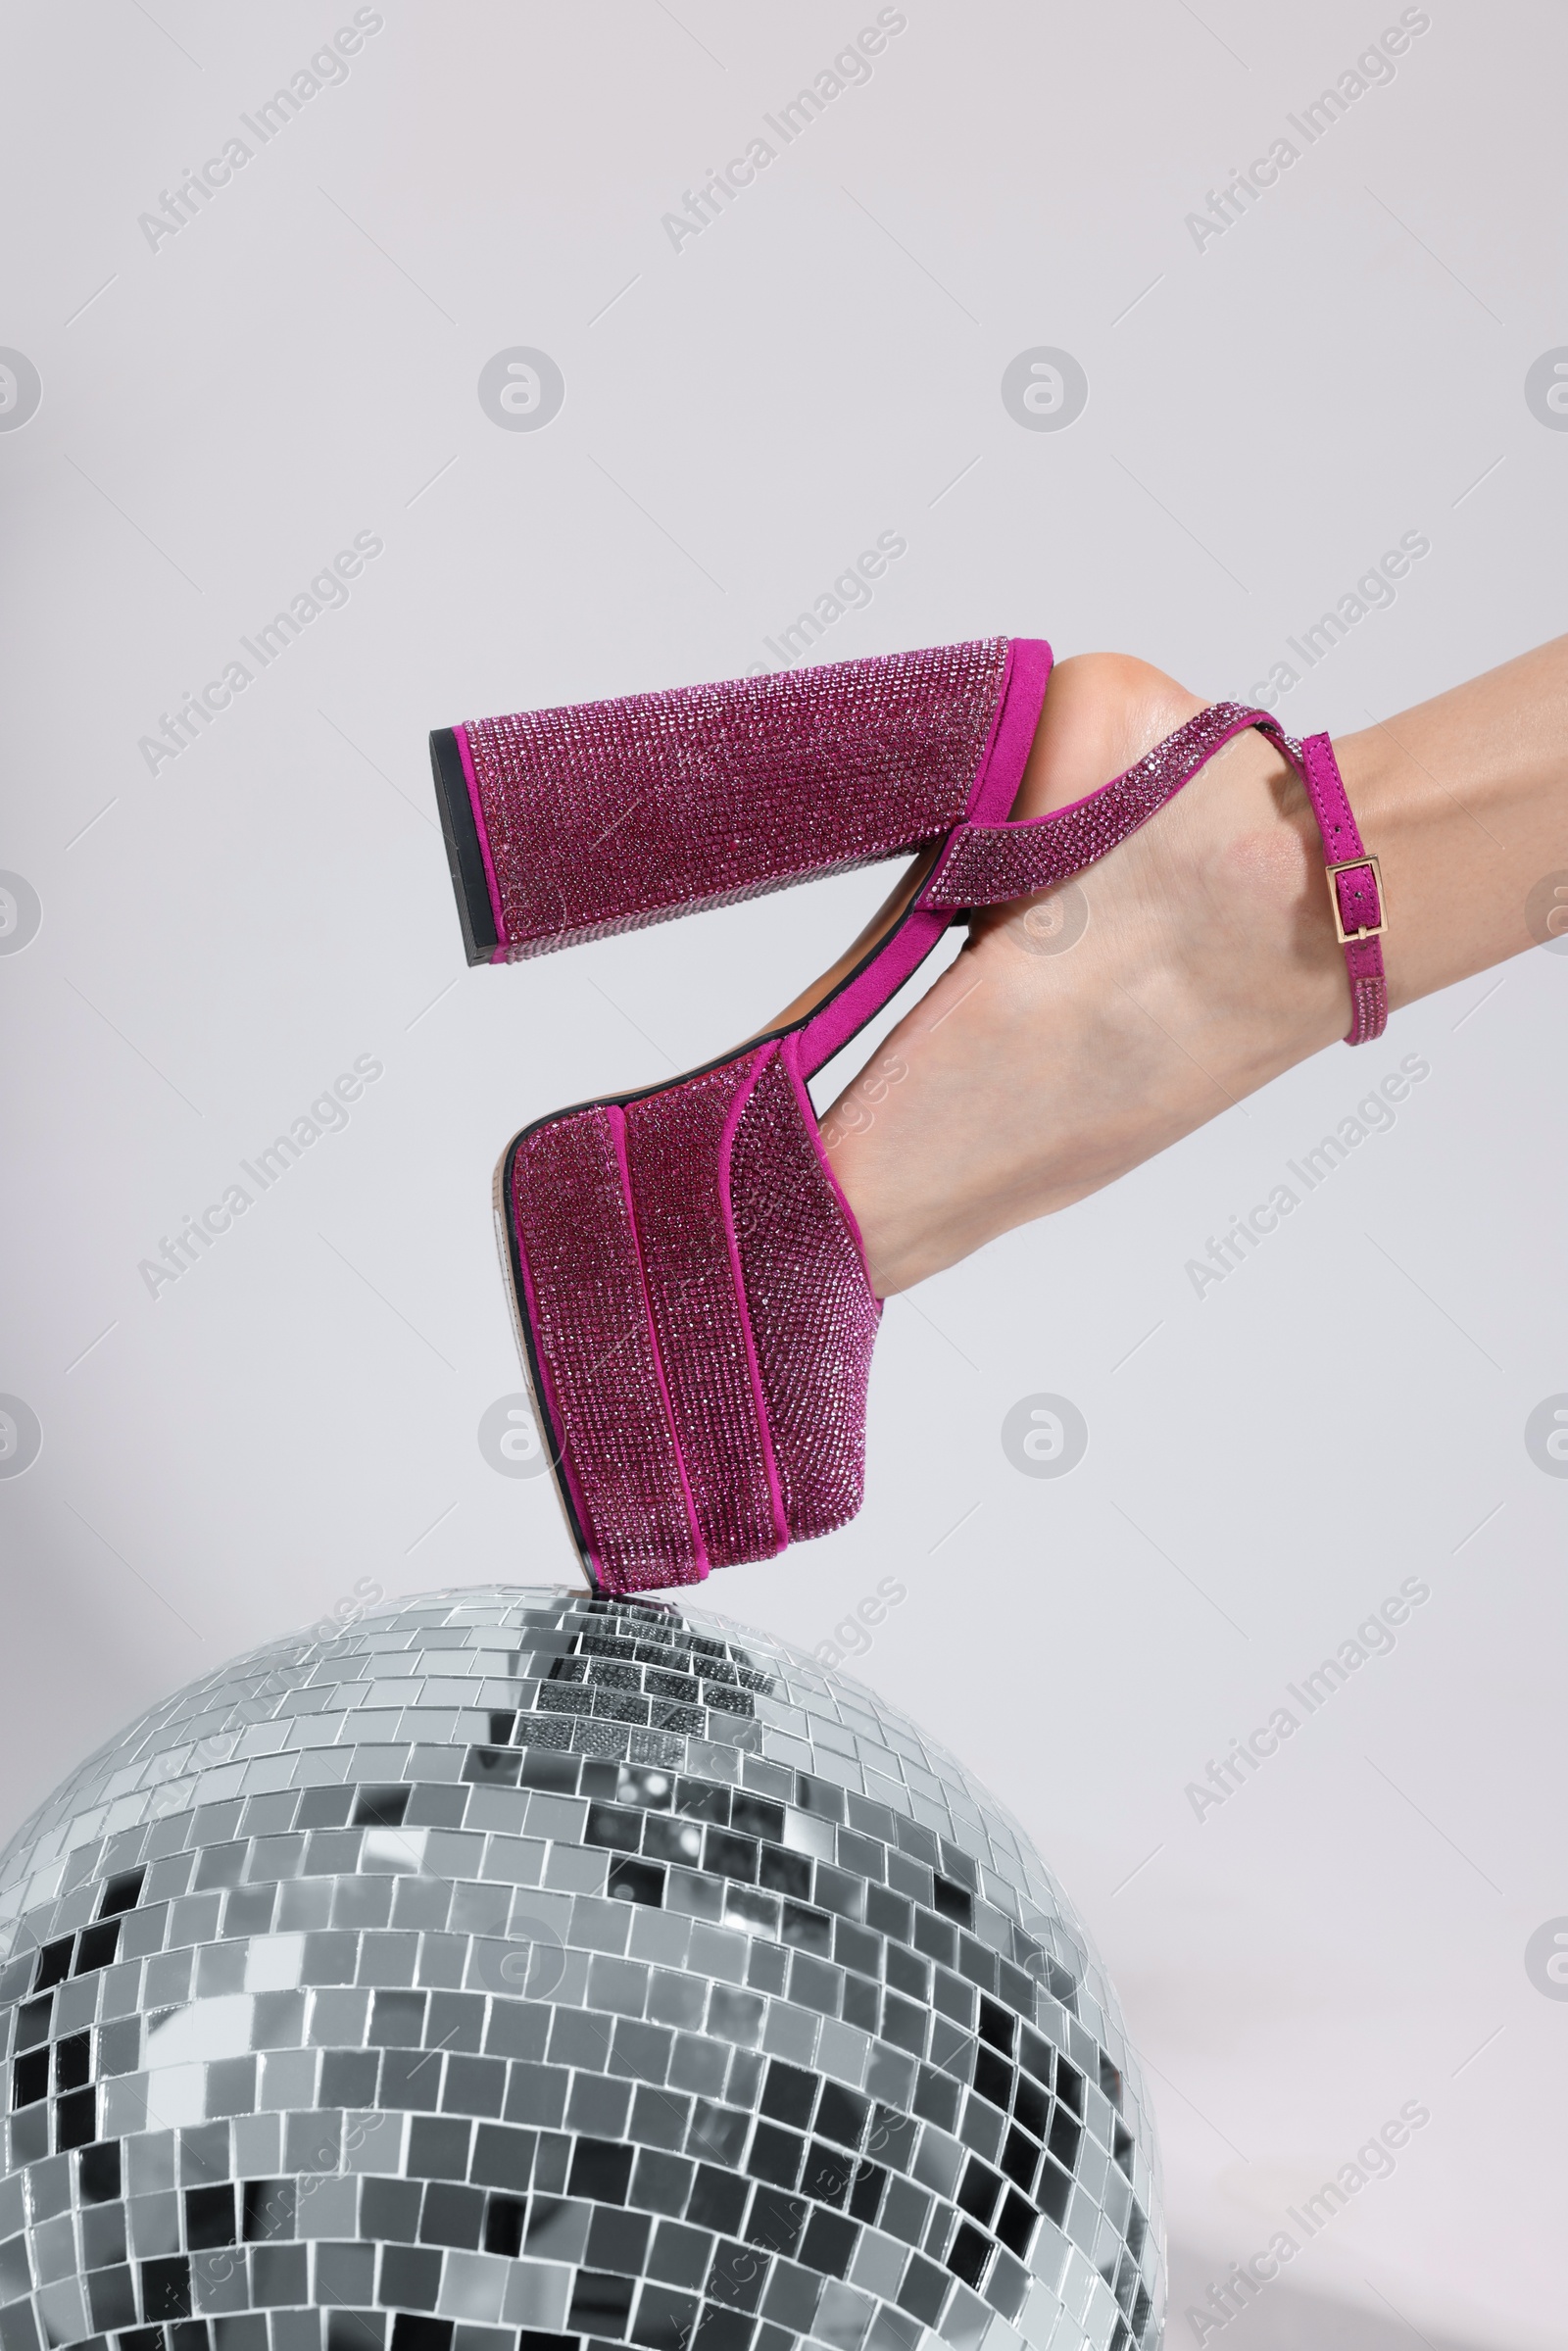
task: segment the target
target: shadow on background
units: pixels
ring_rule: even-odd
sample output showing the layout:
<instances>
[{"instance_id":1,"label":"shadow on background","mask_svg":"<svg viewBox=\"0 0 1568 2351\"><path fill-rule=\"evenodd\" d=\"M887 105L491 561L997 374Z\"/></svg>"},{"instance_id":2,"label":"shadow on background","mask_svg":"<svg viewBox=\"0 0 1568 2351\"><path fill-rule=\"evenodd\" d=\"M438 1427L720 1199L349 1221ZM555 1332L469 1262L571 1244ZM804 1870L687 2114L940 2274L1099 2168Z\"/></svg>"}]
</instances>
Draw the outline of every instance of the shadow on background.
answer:
<instances>
[{"instance_id":1,"label":"shadow on background","mask_svg":"<svg viewBox=\"0 0 1568 2351\"><path fill-rule=\"evenodd\" d=\"M1255 2299L1229 2321L1201 2330L1201 2341L1208 2351L1223 2345L1223 2351L1494 2351L1494 2345L1475 2336L1437 2335L1418 2328L1391 2308L1381 2313L1301 2289L1283 2277L1268 2284ZM1200 2331L1186 2315L1192 2308L1207 2312L1210 2285L1223 2278L1225 2264L1186 2246L1173 2242L1169 2248L1169 2301L1165 2331L1166 2351L1197 2351Z\"/></svg>"}]
</instances>

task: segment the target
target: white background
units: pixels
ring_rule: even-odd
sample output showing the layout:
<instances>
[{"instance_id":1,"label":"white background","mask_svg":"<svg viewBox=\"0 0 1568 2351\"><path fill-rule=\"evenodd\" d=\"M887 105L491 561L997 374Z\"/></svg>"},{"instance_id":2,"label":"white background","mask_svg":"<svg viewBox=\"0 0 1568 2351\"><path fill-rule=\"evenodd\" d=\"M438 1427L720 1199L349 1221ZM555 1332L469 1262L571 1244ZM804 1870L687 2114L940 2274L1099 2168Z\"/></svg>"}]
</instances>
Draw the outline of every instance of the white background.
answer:
<instances>
[{"instance_id":1,"label":"white background","mask_svg":"<svg viewBox=\"0 0 1568 2351\"><path fill-rule=\"evenodd\" d=\"M909 551L817 650L829 659L1003 630L1141 653L1208 695L1241 694L1405 530L1432 553L1279 707L1293 732L1359 727L1562 629L1568 442L1526 408L1526 367L1566 341L1561 12L1433 0L1430 27L1237 224L1199 250L1185 219L1398 17L1394 7L1140 0L1095 9L908 5L906 28L715 223L675 251L660 220L874 17L836 5L383 6L384 28L209 205L154 251L137 221L351 15L279 0L263 13L108 0L12 16L0 158L11 252L0 335L41 372L41 409L0 443L8 526L3 865L39 894L39 935L4 958L7 1293L0 1383L40 1417L42 1454L0 1492L5 1567L4 1813L17 1821L84 1750L162 1692L352 1593L571 1574L550 1483L497 1476L475 1438L485 1407L521 1388L490 1238L489 1174L513 1131L562 1102L672 1075L754 1030L839 952L887 884L872 873L503 971L466 971L428 780L425 731L460 717L737 673L883 529ZM1200 2283L1255 2249L1407 2099L1432 2122L1291 2268L1299 2287L1358 2304L1389 2329L1509 2347L1559 2341L1568 2010L1526 1977L1527 1937L1568 1908L1560 1705L1567 1488L1526 1455L1526 1414L1568 1384L1560 1174L1567 957L1540 952L1400 1015L1374 1049L1331 1052L1089 1204L1007 1239L889 1309L873 1381L868 1503L844 1536L723 1579L704 1599L811 1644L890 1572L908 1590L857 1668L1006 1794L1092 1923L1155 2075L1176 2245ZM1241 1271L1198 1299L1183 1265L1409 1053L1432 1074ZM1183 1789L1410 1575L1432 1597L1252 1782L1200 1824ZM196 742L151 775L137 742L363 530L385 552ZM137 1267L363 1053L384 1074L198 1263L152 1298ZM1070 1396L1090 1423L1088 1457L1061 1481L1020 1477L999 1443L1007 1408L1040 1391ZM1088 410L1064 432L1022 431L1001 404L1003 368L1032 345L1065 347L1088 370ZM542 432L500 431L475 397L484 362L517 344L558 361L566 404ZM1228 2341L1272 2341L1264 2305Z\"/></svg>"}]
</instances>

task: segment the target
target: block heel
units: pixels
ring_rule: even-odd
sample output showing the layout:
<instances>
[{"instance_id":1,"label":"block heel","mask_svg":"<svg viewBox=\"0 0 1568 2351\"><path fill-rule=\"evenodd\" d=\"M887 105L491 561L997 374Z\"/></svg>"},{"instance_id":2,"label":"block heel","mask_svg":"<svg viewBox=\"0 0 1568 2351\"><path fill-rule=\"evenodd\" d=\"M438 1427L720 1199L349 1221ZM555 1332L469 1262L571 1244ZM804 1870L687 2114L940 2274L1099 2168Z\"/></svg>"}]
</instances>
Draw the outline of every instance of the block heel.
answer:
<instances>
[{"instance_id":1,"label":"block heel","mask_svg":"<svg viewBox=\"0 0 1568 2351\"><path fill-rule=\"evenodd\" d=\"M946 838L956 823L991 810L985 797L991 746L1009 679L1030 670L1043 687L1052 657L1044 642L996 638L783 673L464 722L431 735L432 765L467 959L509 962L906 854Z\"/></svg>"}]
</instances>

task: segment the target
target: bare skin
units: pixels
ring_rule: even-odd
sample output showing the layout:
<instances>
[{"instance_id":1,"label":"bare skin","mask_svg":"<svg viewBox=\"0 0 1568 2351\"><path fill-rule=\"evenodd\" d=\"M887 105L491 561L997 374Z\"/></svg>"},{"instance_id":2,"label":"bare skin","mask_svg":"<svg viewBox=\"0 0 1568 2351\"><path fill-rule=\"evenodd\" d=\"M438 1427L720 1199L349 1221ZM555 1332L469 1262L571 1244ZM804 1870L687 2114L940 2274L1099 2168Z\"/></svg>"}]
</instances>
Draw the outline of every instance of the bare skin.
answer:
<instances>
[{"instance_id":1,"label":"bare skin","mask_svg":"<svg viewBox=\"0 0 1568 2351\"><path fill-rule=\"evenodd\" d=\"M830 1160L861 1226L877 1295L892 1295L959 1260L995 1237L1099 1190L1344 1034L1350 1018L1348 976L1332 924L1320 838L1302 786L1261 734L1250 729L1140 830L1072 883L974 917L967 946L823 1121ZM1384 943L1391 1011L1530 948L1525 900L1542 877L1568 866L1568 636L1334 746L1364 841L1380 857L1391 927ZM1205 704L1164 674L1130 656L1081 655L1056 666L1013 816L1034 816L1070 803L1126 767Z\"/></svg>"}]
</instances>

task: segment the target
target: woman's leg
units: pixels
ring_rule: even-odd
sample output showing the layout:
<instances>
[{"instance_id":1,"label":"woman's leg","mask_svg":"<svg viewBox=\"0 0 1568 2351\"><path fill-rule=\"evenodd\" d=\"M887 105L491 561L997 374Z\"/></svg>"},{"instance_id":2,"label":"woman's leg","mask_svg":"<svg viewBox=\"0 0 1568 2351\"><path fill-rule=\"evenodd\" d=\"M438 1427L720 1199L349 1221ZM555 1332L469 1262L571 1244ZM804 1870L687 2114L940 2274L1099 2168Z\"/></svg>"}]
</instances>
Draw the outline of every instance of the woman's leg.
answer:
<instances>
[{"instance_id":1,"label":"woman's leg","mask_svg":"<svg viewBox=\"0 0 1568 2351\"><path fill-rule=\"evenodd\" d=\"M1321 840L1300 782L1255 730L1236 740L1141 830L1071 884L976 917L967 947L823 1122L832 1162L862 1227L876 1289L887 1296L956 1262L995 1236L1093 1193L1347 1031L1349 988L1332 921ZM1334 746L1364 842L1380 858L1391 929L1383 941L1391 1010L1529 948L1524 903L1537 880L1568 862L1568 636ZM1204 704L1150 665L1123 656L1070 658L1056 667L1014 816L1035 816L1066 804L1122 770Z\"/></svg>"}]
</instances>

